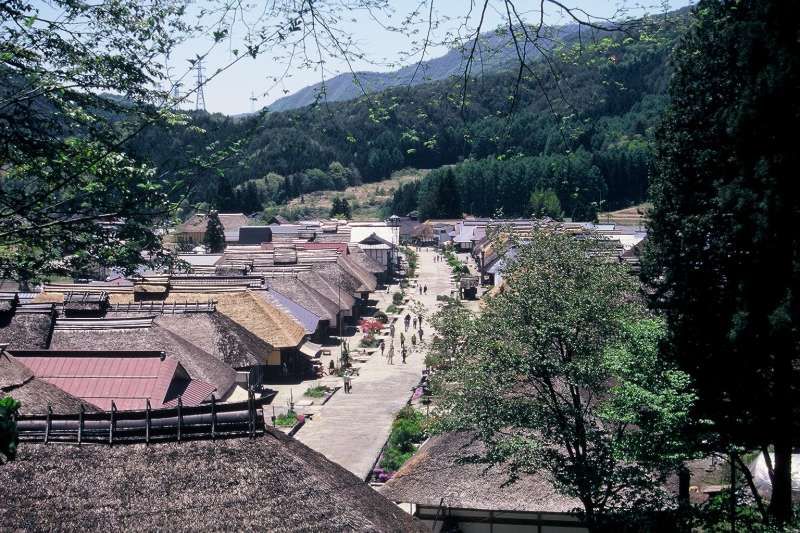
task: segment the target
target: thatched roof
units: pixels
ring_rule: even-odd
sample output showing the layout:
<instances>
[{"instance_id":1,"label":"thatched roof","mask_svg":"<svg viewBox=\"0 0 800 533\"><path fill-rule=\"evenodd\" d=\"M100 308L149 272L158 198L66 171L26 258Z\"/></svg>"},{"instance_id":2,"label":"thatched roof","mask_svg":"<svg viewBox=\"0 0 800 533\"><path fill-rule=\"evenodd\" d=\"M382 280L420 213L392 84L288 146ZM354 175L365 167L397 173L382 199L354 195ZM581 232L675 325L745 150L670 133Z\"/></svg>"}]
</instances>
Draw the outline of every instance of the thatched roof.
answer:
<instances>
[{"instance_id":1,"label":"thatched roof","mask_svg":"<svg viewBox=\"0 0 800 533\"><path fill-rule=\"evenodd\" d=\"M82 405L87 412L93 412L98 411L96 407L40 379L36 378L28 368L4 352L0 352L0 397L10 396L17 400L21 403L20 414L45 414L49 405L55 414L76 413Z\"/></svg>"},{"instance_id":2,"label":"thatched roof","mask_svg":"<svg viewBox=\"0 0 800 533\"><path fill-rule=\"evenodd\" d=\"M318 315L321 319L329 321L329 324L335 324L339 310L339 307L336 301L330 299L304 282L299 277L293 276L277 276L266 279L269 287L277 291Z\"/></svg>"},{"instance_id":3,"label":"thatched roof","mask_svg":"<svg viewBox=\"0 0 800 533\"><path fill-rule=\"evenodd\" d=\"M303 327L292 318L289 314L282 311L262 298L255 295L248 290L233 290L225 292L204 293L198 292L184 292L170 293L164 301L168 303L175 302L206 302L210 300L216 302L216 310L264 342L276 348L292 348L298 346L302 341L305 334ZM111 298L116 303L123 303L132 299Z\"/></svg>"},{"instance_id":4,"label":"thatched roof","mask_svg":"<svg viewBox=\"0 0 800 533\"><path fill-rule=\"evenodd\" d=\"M352 309L356 301L350 286L346 279L342 279L341 288L338 284L338 278L336 272L327 277L323 271L315 270L307 272L301 272L297 274L298 278L305 284L309 286L333 302L337 302L341 310L345 312L345 316Z\"/></svg>"},{"instance_id":5,"label":"thatched roof","mask_svg":"<svg viewBox=\"0 0 800 533\"><path fill-rule=\"evenodd\" d=\"M29 313L24 310L30 307L23 304L16 307L14 315L0 318L0 343L7 343L10 349L46 349L49 343L54 320L54 314L51 307L40 310L44 312Z\"/></svg>"},{"instance_id":6,"label":"thatched roof","mask_svg":"<svg viewBox=\"0 0 800 533\"><path fill-rule=\"evenodd\" d=\"M560 494L544 475L524 475L515 483L507 484L509 477L503 466L490 468L485 465L464 463L459 459L481 453L482 447L479 443L471 443L473 434L469 432L454 432L433 437L380 489L381 493L392 501L437 506L441 504L446 507L485 510L565 513L580 507L580 500Z\"/></svg>"},{"instance_id":7,"label":"thatched roof","mask_svg":"<svg viewBox=\"0 0 800 533\"><path fill-rule=\"evenodd\" d=\"M140 444L122 445L22 444L16 460L0 468L0 486L4 486L4 501L0 509L0 522L6 530L191 530L336 531L428 531L422 524L380 495L352 474L301 443L269 429L264 436L252 440L245 438L144 445Z\"/></svg>"},{"instance_id":8,"label":"thatched roof","mask_svg":"<svg viewBox=\"0 0 800 533\"><path fill-rule=\"evenodd\" d=\"M352 260L360 265L365 270L373 274L380 274L386 272L386 267L365 253L363 249L356 244L352 244L348 246L350 252L350 256Z\"/></svg>"},{"instance_id":9,"label":"thatched roof","mask_svg":"<svg viewBox=\"0 0 800 533\"><path fill-rule=\"evenodd\" d=\"M273 347L235 322L218 312L210 313L191 313L171 315L169 314L156 316L155 323L214 356L233 368L243 368L264 363L265 356L272 351Z\"/></svg>"},{"instance_id":10,"label":"thatched roof","mask_svg":"<svg viewBox=\"0 0 800 533\"><path fill-rule=\"evenodd\" d=\"M225 397L235 386L235 371L229 366L213 355L156 323L151 326L127 329L112 328L60 329L54 331L50 348L56 350L106 350L110 351L147 350L164 351L166 355L175 359L182 365L192 379L203 381L212 385L218 397Z\"/></svg>"}]
</instances>

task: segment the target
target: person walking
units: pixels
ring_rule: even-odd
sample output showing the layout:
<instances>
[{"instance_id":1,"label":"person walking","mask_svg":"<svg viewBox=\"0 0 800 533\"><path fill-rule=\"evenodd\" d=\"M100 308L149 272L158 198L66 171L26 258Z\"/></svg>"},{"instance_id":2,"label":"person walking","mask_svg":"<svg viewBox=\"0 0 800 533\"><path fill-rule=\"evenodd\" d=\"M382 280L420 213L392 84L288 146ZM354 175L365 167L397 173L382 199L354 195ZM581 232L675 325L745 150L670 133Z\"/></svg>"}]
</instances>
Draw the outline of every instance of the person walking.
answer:
<instances>
[{"instance_id":1,"label":"person walking","mask_svg":"<svg viewBox=\"0 0 800 533\"><path fill-rule=\"evenodd\" d=\"M426 284L423 288L423 294L426 295L427 293L427 291L428 289Z\"/></svg>"},{"instance_id":2,"label":"person walking","mask_svg":"<svg viewBox=\"0 0 800 533\"><path fill-rule=\"evenodd\" d=\"M400 336L400 340L401 348L405 346L405 337L403 333L401 332Z\"/></svg>"},{"instance_id":3,"label":"person walking","mask_svg":"<svg viewBox=\"0 0 800 533\"><path fill-rule=\"evenodd\" d=\"M405 348L402 348L401 352L402 362L404 364L406 364L406 361L407 353Z\"/></svg>"},{"instance_id":4,"label":"person walking","mask_svg":"<svg viewBox=\"0 0 800 533\"><path fill-rule=\"evenodd\" d=\"M393 342L390 346L387 356L387 360L388 364L393 365L394 348Z\"/></svg>"},{"instance_id":5,"label":"person walking","mask_svg":"<svg viewBox=\"0 0 800 533\"><path fill-rule=\"evenodd\" d=\"M421 342L423 338L423 330L421 326L418 332L419 334L419 338Z\"/></svg>"},{"instance_id":6,"label":"person walking","mask_svg":"<svg viewBox=\"0 0 800 533\"><path fill-rule=\"evenodd\" d=\"M352 377L348 374L347 373L343 375L344 390L345 394L349 394L351 390L351 381Z\"/></svg>"},{"instance_id":7,"label":"person walking","mask_svg":"<svg viewBox=\"0 0 800 533\"><path fill-rule=\"evenodd\" d=\"M393 321L392 324L390 326L390 334L393 339L395 335L395 325Z\"/></svg>"},{"instance_id":8,"label":"person walking","mask_svg":"<svg viewBox=\"0 0 800 533\"><path fill-rule=\"evenodd\" d=\"M381 341L380 344L380 348L382 356L383 358L384 354L385 346L384 341Z\"/></svg>"},{"instance_id":9,"label":"person walking","mask_svg":"<svg viewBox=\"0 0 800 533\"><path fill-rule=\"evenodd\" d=\"M405 330L408 331L410 325L411 319L410 313L405 316L404 322L405 324Z\"/></svg>"},{"instance_id":10,"label":"person walking","mask_svg":"<svg viewBox=\"0 0 800 533\"><path fill-rule=\"evenodd\" d=\"M422 328L423 322L423 318L421 314L418 318L418 323L420 328Z\"/></svg>"},{"instance_id":11,"label":"person walking","mask_svg":"<svg viewBox=\"0 0 800 533\"><path fill-rule=\"evenodd\" d=\"M413 322L412 320L413 325L413 329L416 329L417 327L417 318L413 318Z\"/></svg>"}]
</instances>

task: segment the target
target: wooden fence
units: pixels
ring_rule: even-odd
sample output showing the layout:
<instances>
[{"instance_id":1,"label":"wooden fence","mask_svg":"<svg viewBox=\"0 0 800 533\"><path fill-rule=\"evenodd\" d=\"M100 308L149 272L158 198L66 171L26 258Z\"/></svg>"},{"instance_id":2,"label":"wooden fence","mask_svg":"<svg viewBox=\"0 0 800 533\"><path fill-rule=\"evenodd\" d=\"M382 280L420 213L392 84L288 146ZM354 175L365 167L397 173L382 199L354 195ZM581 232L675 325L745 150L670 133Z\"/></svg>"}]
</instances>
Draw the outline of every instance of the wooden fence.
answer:
<instances>
[{"instance_id":1,"label":"wooden fence","mask_svg":"<svg viewBox=\"0 0 800 533\"><path fill-rule=\"evenodd\" d=\"M47 443L52 441L81 443L85 442L104 443L111 445L125 443L140 443L248 436L252 438L264 432L263 406L271 402L277 392L271 391L257 400L251 390L247 401L230 403L219 403L212 395L212 402L186 408L179 399L176 407L152 410L148 400L146 409L134 411L118 411L113 403L110 412L88 413L82 409L77 413L60 415L49 412L44 415L19 415L16 420L20 440Z\"/></svg>"}]
</instances>

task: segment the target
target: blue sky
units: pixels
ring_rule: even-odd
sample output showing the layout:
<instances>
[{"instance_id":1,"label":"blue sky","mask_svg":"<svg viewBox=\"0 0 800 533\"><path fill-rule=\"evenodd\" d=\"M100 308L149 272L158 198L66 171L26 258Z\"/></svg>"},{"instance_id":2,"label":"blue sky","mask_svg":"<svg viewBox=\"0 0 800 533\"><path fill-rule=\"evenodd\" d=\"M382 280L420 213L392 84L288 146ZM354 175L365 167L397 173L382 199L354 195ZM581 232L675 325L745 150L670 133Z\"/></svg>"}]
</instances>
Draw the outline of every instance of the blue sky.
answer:
<instances>
[{"instance_id":1,"label":"blue sky","mask_svg":"<svg viewBox=\"0 0 800 533\"><path fill-rule=\"evenodd\" d=\"M247 113L254 107L259 109L280 97L322 80L319 65L302 66L295 63L287 67L286 60L274 57L282 52L273 48L255 58L246 57L208 82L204 89L207 111L229 114ZM365 11L353 11L345 14L339 26L366 54L365 59L352 62L353 69L375 71L392 70L416 60L406 56L413 48L413 39L396 32L388 31L381 27L396 24L423 0L394 0L390 2L394 14L380 13L371 15ZM690 0L647 0L643 3L594 0L568 0L563 2L567 6L581 9L595 17L610 18L622 7L627 9L629 15L663 12L663 4L669 9L676 9L690 4ZM432 40L442 42L449 32L456 32L461 27L469 10L470 0L434 0L434 17L442 21L432 32ZM234 50L243 48L242 38L245 28L241 25L234 25L231 36L213 46L205 61L206 72L211 73L235 60ZM212 47L212 40L204 35L181 44L170 60L173 75L178 75L189 68L188 59ZM485 29L490 30L505 22L501 11L502 3L498 0L486 12ZM532 21L538 19L538 13L530 10L538 7L538 0L519 0L516 4L523 17ZM326 58L325 71L326 78L349 70L342 60ZM570 22L557 8L546 4L547 21L550 25ZM426 50L426 58L442 56L448 50L443 44ZM477 23L478 13L474 11L466 26L473 29ZM417 26L423 36L428 25L421 25ZM186 107L193 107L193 97ZM251 95L258 99L251 103ZM211 18L204 17L203 24Z\"/></svg>"}]
</instances>

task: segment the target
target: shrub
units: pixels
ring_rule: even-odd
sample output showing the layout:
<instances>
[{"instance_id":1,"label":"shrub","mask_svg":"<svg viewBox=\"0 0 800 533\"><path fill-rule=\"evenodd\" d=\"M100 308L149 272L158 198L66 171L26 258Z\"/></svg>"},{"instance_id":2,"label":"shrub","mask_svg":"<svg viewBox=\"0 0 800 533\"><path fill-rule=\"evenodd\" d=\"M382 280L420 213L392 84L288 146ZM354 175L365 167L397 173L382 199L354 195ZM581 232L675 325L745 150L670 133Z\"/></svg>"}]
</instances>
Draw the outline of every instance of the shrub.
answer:
<instances>
[{"instance_id":1,"label":"shrub","mask_svg":"<svg viewBox=\"0 0 800 533\"><path fill-rule=\"evenodd\" d=\"M320 385L321 386L311 387L307 388L304 394L306 396L314 398L321 398L325 396L329 391L330 393L330 388L326 386Z\"/></svg>"},{"instance_id":2,"label":"shrub","mask_svg":"<svg viewBox=\"0 0 800 533\"><path fill-rule=\"evenodd\" d=\"M391 471L396 471L412 456L418 444L424 440L426 434L423 428L424 416L411 407L406 405L396 416L388 442L380 463L381 468Z\"/></svg>"},{"instance_id":3,"label":"shrub","mask_svg":"<svg viewBox=\"0 0 800 533\"><path fill-rule=\"evenodd\" d=\"M275 420L275 425L283 427L291 427L295 425L298 421L298 417L295 412L290 410L285 414L277 416Z\"/></svg>"},{"instance_id":4,"label":"shrub","mask_svg":"<svg viewBox=\"0 0 800 533\"><path fill-rule=\"evenodd\" d=\"M384 324L388 323L388 318L387 314L381 311L377 311L374 315L373 318L379 321Z\"/></svg>"},{"instance_id":5,"label":"shrub","mask_svg":"<svg viewBox=\"0 0 800 533\"><path fill-rule=\"evenodd\" d=\"M399 313L402 309L402 307L398 307L397 305L393 304L392 304L387 307L387 313L395 314Z\"/></svg>"},{"instance_id":6,"label":"shrub","mask_svg":"<svg viewBox=\"0 0 800 533\"><path fill-rule=\"evenodd\" d=\"M404 294L399 291L394 293L392 297L392 301L394 305L398 306L402 304L404 299Z\"/></svg>"}]
</instances>

